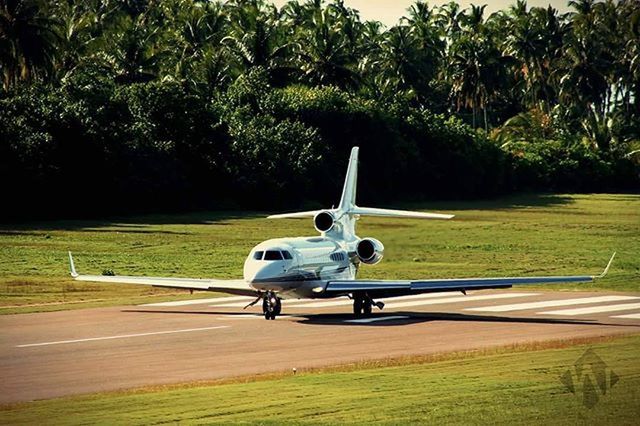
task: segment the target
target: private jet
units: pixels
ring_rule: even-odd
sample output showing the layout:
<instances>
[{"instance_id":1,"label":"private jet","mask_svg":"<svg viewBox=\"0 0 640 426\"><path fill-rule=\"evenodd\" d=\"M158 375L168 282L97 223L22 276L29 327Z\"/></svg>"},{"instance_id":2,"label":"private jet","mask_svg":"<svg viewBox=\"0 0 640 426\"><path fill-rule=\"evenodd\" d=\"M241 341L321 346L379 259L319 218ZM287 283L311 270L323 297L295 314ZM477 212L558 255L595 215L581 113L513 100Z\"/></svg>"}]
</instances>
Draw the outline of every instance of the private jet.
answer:
<instances>
[{"instance_id":1,"label":"private jet","mask_svg":"<svg viewBox=\"0 0 640 426\"><path fill-rule=\"evenodd\" d=\"M361 207L356 204L356 197L359 147L352 147L340 202L336 208L271 215L268 219L286 219L311 218L319 236L271 239L263 242L253 248L244 262L243 279L230 280L106 275L82 275L77 273L71 251L69 255L71 277L79 281L133 284L191 290L219 292L256 297L246 308L261 302L265 319L274 320L282 311L282 299L326 298L347 297L353 300L353 312L356 316L370 315L374 306L382 310L385 304L378 299L432 292L465 292L473 290L510 288L514 285L577 282L588 282L605 276L614 258L615 252L601 275L597 276L586 275L530 277L419 279L415 280L357 280L356 276L361 265L375 265L383 259L384 249L383 243L372 237L362 238L356 235L356 222L363 216L377 216L390 218L453 219L454 215L433 213Z\"/></svg>"}]
</instances>

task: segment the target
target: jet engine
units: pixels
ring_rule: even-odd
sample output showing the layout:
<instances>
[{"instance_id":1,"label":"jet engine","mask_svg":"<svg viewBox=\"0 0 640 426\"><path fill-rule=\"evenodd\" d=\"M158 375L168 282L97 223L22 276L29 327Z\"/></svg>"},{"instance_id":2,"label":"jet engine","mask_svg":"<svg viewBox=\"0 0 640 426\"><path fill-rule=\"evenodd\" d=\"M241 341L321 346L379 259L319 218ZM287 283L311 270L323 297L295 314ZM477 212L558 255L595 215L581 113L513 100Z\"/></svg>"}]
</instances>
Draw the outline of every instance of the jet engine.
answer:
<instances>
[{"instance_id":1,"label":"jet engine","mask_svg":"<svg viewBox=\"0 0 640 426\"><path fill-rule=\"evenodd\" d=\"M321 211L315 215L313 220L315 229L320 232L328 232L334 227L335 223L335 217L331 212L327 211Z\"/></svg>"},{"instance_id":2,"label":"jet engine","mask_svg":"<svg viewBox=\"0 0 640 426\"><path fill-rule=\"evenodd\" d=\"M368 264L376 264L382 260L384 252L384 247L382 243L378 240L373 238L364 238L359 241L356 247L356 253L361 262Z\"/></svg>"}]
</instances>

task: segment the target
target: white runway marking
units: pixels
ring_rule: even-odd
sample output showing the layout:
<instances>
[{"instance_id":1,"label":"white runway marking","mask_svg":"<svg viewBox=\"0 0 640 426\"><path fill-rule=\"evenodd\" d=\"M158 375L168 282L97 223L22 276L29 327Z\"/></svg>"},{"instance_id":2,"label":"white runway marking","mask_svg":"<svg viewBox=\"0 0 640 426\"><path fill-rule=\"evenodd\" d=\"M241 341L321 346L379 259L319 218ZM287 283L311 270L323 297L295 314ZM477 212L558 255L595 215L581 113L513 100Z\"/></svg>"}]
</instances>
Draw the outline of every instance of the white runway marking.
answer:
<instances>
[{"instance_id":1,"label":"white runway marking","mask_svg":"<svg viewBox=\"0 0 640 426\"><path fill-rule=\"evenodd\" d=\"M386 305L389 308L396 308L440 304L475 301L484 300L499 299L517 297L528 297L538 295L535 293L514 293L495 294L472 296L462 296L441 298L429 300L419 300L400 303L390 303Z\"/></svg>"},{"instance_id":2,"label":"white runway marking","mask_svg":"<svg viewBox=\"0 0 640 426\"><path fill-rule=\"evenodd\" d=\"M640 313L635 313L633 314L628 314L624 315L612 316L612 318L616 318L631 319L640 319Z\"/></svg>"},{"instance_id":3,"label":"white runway marking","mask_svg":"<svg viewBox=\"0 0 640 426\"><path fill-rule=\"evenodd\" d=\"M471 311L494 312L504 312L520 310L544 308L549 307L564 306L595 303L619 301L632 300L640 299L640 297L626 296L606 296L590 297L536 302L482 307L464 309Z\"/></svg>"},{"instance_id":4,"label":"white runway marking","mask_svg":"<svg viewBox=\"0 0 640 426\"><path fill-rule=\"evenodd\" d=\"M579 315L597 313L618 311L631 310L640 308L640 303L631 303L627 304L621 304L602 306L561 310L552 311L544 312L540 312L537 314L560 315L568 316Z\"/></svg>"},{"instance_id":5,"label":"white runway marking","mask_svg":"<svg viewBox=\"0 0 640 426\"><path fill-rule=\"evenodd\" d=\"M392 320L405 319L410 318L407 316L389 316L385 317L381 317L367 318L360 319L346 320L342 322L349 323L370 323L374 322Z\"/></svg>"},{"instance_id":6,"label":"white runway marking","mask_svg":"<svg viewBox=\"0 0 640 426\"><path fill-rule=\"evenodd\" d=\"M202 304L213 303L217 301L220 302L230 302L234 301L243 300L250 301L252 297L242 296L236 296L232 297L224 297L204 299L199 299L178 301L166 302L155 303L140 305L138 306L151 307L169 307L184 306Z\"/></svg>"},{"instance_id":7,"label":"white runway marking","mask_svg":"<svg viewBox=\"0 0 640 426\"><path fill-rule=\"evenodd\" d=\"M157 335L181 333L229 328L231 326L212 326L214 327L194 328L190 329L172 330L156 332L141 333L133 334L99 337L79 339L47 342L18 345L16 347L22 348L63 344L77 343L95 341L118 339Z\"/></svg>"},{"instance_id":8,"label":"white runway marking","mask_svg":"<svg viewBox=\"0 0 640 426\"><path fill-rule=\"evenodd\" d=\"M230 315L223 317L216 318L219 320L225 320L246 319L263 319L264 317L263 315L255 314L241 314L237 315Z\"/></svg>"}]
</instances>

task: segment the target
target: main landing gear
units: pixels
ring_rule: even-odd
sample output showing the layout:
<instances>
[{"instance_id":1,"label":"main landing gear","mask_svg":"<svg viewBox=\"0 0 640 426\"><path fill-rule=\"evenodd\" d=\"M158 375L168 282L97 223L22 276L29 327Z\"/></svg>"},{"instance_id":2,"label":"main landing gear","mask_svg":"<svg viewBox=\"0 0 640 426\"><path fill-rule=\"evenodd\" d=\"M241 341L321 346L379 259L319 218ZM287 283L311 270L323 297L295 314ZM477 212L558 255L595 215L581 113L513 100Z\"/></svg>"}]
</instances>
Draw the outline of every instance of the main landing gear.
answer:
<instances>
[{"instance_id":1,"label":"main landing gear","mask_svg":"<svg viewBox=\"0 0 640 426\"><path fill-rule=\"evenodd\" d=\"M352 294L353 304L353 311L355 316L360 316L364 315L367 316L372 313L372 307L375 306L382 310L384 306L384 302L375 302L366 294Z\"/></svg>"},{"instance_id":2,"label":"main landing gear","mask_svg":"<svg viewBox=\"0 0 640 426\"><path fill-rule=\"evenodd\" d=\"M263 298L263 313L266 320L275 320L276 316L280 314L282 306L280 298L272 291L267 291Z\"/></svg>"}]
</instances>

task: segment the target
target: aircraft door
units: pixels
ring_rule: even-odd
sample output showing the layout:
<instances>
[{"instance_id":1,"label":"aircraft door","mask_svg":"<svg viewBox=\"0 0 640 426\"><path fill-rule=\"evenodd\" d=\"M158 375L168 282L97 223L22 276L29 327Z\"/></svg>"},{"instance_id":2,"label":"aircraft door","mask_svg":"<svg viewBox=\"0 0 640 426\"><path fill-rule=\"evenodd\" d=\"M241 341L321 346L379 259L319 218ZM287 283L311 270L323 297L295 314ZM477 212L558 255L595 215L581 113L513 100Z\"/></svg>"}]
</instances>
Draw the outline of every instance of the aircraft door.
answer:
<instances>
[{"instance_id":1,"label":"aircraft door","mask_svg":"<svg viewBox=\"0 0 640 426\"><path fill-rule=\"evenodd\" d=\"M299 261L298 260L298 256L294 253L289 250L282 250L282 254L284 261L284 266L285 272L289 272L289 271L297 269Z\"/></svg>"}]
</instances>

